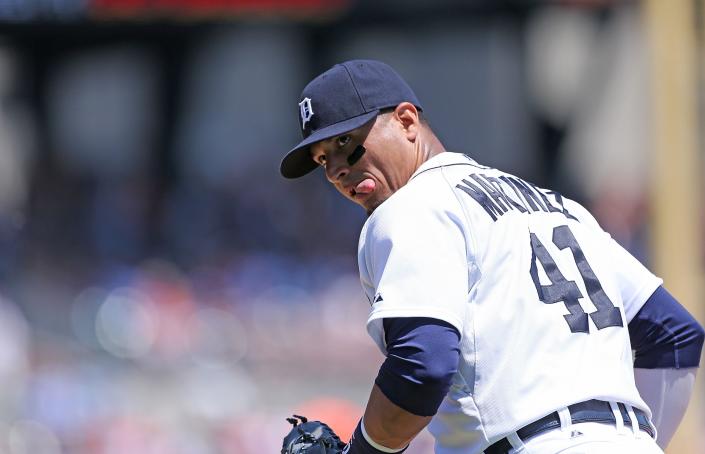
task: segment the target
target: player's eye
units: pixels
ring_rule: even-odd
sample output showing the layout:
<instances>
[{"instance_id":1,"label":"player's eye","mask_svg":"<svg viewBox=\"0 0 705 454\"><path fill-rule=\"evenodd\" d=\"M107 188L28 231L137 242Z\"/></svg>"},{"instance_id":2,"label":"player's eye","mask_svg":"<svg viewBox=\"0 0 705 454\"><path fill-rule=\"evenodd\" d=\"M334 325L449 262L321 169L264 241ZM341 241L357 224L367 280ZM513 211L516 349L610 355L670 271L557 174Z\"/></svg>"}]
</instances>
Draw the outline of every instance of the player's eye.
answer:
<instances>
[{"instance_id":1,"label":"player's eye","mask_svg":"<svg viewBox=\"0 0 705 454\"><path fill-rule=\"evenodd\" d=\"M336 140L338 147L342 148L343 147L350 143L351 139L351 136L347 135L342 135L336 138Z\"/></svg>"}]
</instances>

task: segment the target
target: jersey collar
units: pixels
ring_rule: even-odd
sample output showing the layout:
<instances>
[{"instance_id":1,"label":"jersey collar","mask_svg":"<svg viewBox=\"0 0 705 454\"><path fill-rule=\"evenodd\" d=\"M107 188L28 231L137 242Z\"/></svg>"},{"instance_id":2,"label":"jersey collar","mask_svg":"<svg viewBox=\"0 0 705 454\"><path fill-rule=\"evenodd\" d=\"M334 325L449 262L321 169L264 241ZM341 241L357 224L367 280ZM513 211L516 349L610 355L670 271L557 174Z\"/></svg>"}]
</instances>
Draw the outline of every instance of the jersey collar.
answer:
<instances>
[{"instance_id":1,"label":"jersey collar","mask_svg":"<svg viewBox=\"0 0 705 454\"><path fill-rule=\"evenodd\" d=\"M450 165L465 164L471 163L472 165L477 163L465 154L453 152L442 152L424 162L412 175L410 179L413 179L420 174L429 170Z\"/></svg>"}]
</instances>

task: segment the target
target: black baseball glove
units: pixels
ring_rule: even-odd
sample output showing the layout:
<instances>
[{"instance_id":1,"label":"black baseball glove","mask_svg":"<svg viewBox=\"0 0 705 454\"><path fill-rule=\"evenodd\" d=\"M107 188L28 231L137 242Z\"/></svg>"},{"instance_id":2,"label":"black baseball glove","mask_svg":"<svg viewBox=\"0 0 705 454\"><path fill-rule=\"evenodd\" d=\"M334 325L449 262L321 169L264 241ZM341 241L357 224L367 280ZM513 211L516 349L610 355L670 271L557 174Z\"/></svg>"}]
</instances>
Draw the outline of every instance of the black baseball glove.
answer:
<instances>
[{"instance_id":1,"label":"black baseball glove","mask_svg":"<svg viewBox=\"0 0 705 454\"><path fill-rule=\"evenodd\" d=\"M304 416L294 415L286 420L294 426L284 439L281 454L340 454L345 446L345 445L329 426L319 421L309 421Z\"/></svg>"}]
</instances>

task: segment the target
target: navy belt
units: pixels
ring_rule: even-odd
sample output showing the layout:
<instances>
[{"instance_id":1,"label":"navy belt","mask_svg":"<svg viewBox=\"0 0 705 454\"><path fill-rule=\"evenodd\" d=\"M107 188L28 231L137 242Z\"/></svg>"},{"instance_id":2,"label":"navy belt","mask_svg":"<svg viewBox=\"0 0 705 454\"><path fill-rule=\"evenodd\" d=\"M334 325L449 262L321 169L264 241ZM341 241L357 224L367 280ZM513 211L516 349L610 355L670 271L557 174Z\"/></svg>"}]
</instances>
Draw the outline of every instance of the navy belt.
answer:
<instances>
[{"instance_id":1,"label":"navy belt","mask_svg":"<svg viewBox=\"0 0 705 454\"><path fill-rule=\"evenodd\" d=\"M573 424L588 422L611 424L617 423L609 402L594 399L568 406ZM561 427L560 419L557 411L548 415L517 430L518 437L523 441L541 433ZM513 447L506 437L491 445L483 452L487 454L507 454ZM646 431L653 439L654 433L646 413L639 409L633 408L640 429ZM625 426L631 427L631 419L624 404L620 403L618 405Z\"/></svg>"}]
</instances>

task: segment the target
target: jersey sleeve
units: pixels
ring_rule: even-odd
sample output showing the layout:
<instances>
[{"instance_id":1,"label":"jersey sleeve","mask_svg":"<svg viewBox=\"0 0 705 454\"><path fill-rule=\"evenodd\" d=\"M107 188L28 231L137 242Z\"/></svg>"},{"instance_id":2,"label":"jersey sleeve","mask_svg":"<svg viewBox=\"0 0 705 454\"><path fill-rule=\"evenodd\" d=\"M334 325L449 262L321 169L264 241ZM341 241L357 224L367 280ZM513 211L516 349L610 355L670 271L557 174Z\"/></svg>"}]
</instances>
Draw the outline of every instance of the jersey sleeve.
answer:
<instances>
[{"instance_id":1,"label":"jersey sleeve","mask_svg":"<svg viewBox=\"0 0 705 454\"><path fill-rule=\"evenodd\" d=\"M615 269L624 305L625 314L628 322L632 320L655 290L663 284L663 280L659 278L652 273L626 250L613 239L609 236L608 241L611 256Z\"/></svg>"},{"instance_id":2,"label":"jersey sleeve","mask_svg":"<svg viewBox=\"0 0 705 454\"><path fill-rule=\"evenodd\" d=\"M445 321L462 333L467 303L468 285L468 269L467 248L462 226L462 216L453 210L420 202L411 203L395 200L393 205L382 207L369 219L360 241L359 252L359 263L362 283L372 307L367 324L368 332L384 353L385 347L383 319L391 317L428 317Z\"/></svg>"},{"instance_id":3,"label":"jersey sleeve","mask_svg":"<svg viewBox=\"0 0 705 454\"><path fill-rule=\"evenodd\" d=\"M634 257L607 233L587 210L576 202L568 201L571 213L575 215L580 222L594 228L602 237L605 252L608 256L615 275L615 280L619 288L623 303L627 322L631 321L648 299L663 282Z\"/></svg>"}]
</instances>

